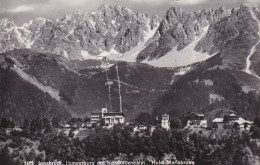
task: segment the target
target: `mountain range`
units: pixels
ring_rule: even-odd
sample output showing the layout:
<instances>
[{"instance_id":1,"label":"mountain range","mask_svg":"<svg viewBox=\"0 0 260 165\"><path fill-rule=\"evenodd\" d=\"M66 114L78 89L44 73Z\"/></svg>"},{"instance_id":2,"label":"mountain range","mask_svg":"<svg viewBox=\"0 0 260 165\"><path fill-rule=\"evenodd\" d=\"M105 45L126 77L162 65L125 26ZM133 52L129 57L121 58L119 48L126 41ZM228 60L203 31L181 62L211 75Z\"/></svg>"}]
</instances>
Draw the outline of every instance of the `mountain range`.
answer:
<instances>
[{"instance_id":1,"label":"mountain range","mask_svg":"<svg viewBox=\"0 0 260 165\"><path fill-rule=\"evenodd\" d=\"M228 9L224 7L217 9L204 9L193 12L188 12L174 6L168 10L163 18L140 13L134 13L126 7L101 5L96 12L88 13L78 10L54 21L42 18L29 21L21 26L15 25L13 21L4 18L0 20L0 60L1 66L0 73L0 103L1 115L14 118L18 121L44 116L53 117L58 116L65 119L69 117L88 117L92 111L98 111L105 106L117 111L119 108L117 66L119 70L119 76L121 80L124 112L129 120L133 120L139 113L144 111L159 116L164 113L168 113L174 116L180 116L191 111L205 113L208 118L219 117L230 111L235 112L248 119L253 119L259 112L260 105L259 98L260 66L260 5L254 5L242 4L239 8ZM107 82L112 82L111 89L111 98L109 95ZM109 60L102 60L105 56Z\"/></svg>"}]
</instances>

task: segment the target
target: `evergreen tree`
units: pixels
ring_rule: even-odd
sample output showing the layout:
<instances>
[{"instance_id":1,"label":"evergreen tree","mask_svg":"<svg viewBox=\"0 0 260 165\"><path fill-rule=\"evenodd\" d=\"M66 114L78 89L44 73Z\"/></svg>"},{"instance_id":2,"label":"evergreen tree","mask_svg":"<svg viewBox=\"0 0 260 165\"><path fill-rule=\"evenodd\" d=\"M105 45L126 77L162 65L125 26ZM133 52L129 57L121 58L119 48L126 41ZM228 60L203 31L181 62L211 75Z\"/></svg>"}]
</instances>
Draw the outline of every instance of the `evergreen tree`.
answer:
<instances>
[{"instance_id":1,"label":"evergreen tree","mask_svg":"<svg viewBox=\"0 0 260 165\"><path fill-rule=\"evenodd\" d=\"M7 146L5 146L0 152L0 164L3 165L12 165L13 163L12 162L11 155L10 157L9 152Z\"/></svg>"},{"instance_id":2,"label":"evergreen tree","mask_svg":"<svg viewBox=\"0 0 260 165\"><path fill-rule=\"evenodd\" d=\"M22 128L25 129L29 129L30 125L29 126L29 121L26 119L25 118Z\"/></svg>"},{"instance_id":3,"label":"evergreen tree","mask_svg":"<svg viewBox=\"0 0 260 165\"><path fill-rule=\"evenodd\" d=\"M51 121L51 123L54 128L58 128L61 121L59 118L54 117Z\"/></svg>"}]
</instances>

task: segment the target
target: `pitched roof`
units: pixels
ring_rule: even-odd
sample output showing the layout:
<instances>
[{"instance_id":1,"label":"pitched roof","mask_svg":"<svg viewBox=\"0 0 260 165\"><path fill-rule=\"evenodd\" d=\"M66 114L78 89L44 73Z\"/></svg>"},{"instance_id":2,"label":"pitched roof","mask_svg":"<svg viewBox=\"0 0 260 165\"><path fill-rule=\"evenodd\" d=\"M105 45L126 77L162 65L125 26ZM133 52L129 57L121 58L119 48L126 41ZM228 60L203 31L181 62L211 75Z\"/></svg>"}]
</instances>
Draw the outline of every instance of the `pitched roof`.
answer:
<instances>
[{"instance_id":1,"label":"pitched roof","mask_svg":"<svg viewBox=\"0 0 260 165\"><path fill-rule=\"evenodd\" d=\"M167 114L163 114L162 117L168 117L170 115Z\"/></svg>"},{"instance_id":2,"label":"pitched roof","mask_svg":"<svg viewBox=\"0 0 260 165\"><path fill-rule=\"evenodd\" d=\"M219 123L223 122L224 118L216 118L212 121L218 123Z\"/></svg>"},{"instance_id":3,"label":"pitched roof","mask_svg":"<svg viewBox=\"0 0 260 165\"><path fill-rule=\"evenodd\" d=\"M251 121L246 120L242 118L238 118L238 120L233 121L236 122L239 124L245 124L243 123L253 124L253 122Z\"/></svg>"},{"instance_id":4,"label":"pitched roof","mask_svg":"<svg viewBox=\"0 0 260 165\"><path fill-rule=\"evenodd\" d=\"M103 113L104 116L124 116L124 114L120 112L106 112L108 113Z\"/></svg>"},{"instance_id":5,"label":"pitched roof","mask_svg":"<svg viewBox=\"0 0 260 165\"><path fill-rule=\"evenodd\" d=\"M191 112L186 116L192 115L190 114L194 114L198 116L204 116L204 114L200 113Z\"/></svg>"}]
</instances>

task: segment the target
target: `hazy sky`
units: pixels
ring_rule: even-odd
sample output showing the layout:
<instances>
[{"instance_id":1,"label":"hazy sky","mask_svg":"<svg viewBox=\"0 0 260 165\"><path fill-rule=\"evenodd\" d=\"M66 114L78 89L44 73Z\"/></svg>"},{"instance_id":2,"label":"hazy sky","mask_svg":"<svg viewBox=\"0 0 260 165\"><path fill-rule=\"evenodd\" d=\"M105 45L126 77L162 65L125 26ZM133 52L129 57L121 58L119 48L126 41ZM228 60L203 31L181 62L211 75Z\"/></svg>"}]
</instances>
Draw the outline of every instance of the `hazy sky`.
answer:
<instances>
[{"instance_id":1,"label":"hazy sky","mask_svg":"<svg viewBox=\"0 0 260 165\"><path fill-rule=\"evenodd\" d=\"M157 14L163 17L167 9L168 9L172 6L178 6L188 11L192 11L204 8L217 8L221 6L232 7L236 7L243 3L254 3L252 4L260 3L260 0L0 0L0 18L5 17L13 19L16 23L20 24L25 22L30 19L38 17L45 17L51 19L63 16L64 14L72 12L77 9L81 9L88 12L91 12L97 9L101 4L105 4L114 5L116 4L130 8L133 12L142 12L150 14Z\"/></svg>"}]
</instances>

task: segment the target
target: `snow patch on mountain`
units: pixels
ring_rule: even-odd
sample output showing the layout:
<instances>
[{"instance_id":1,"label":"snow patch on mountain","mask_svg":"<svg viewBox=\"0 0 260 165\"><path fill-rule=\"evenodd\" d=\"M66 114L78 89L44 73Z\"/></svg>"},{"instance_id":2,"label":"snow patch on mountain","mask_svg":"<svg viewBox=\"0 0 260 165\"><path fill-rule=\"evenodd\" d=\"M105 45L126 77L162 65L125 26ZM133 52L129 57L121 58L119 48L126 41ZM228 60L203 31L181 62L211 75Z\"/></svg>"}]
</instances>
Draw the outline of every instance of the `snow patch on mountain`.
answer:
<instances>
[{"instance_id":1,"label":"snow patch on mountain","mask_svg":"<svg viewBox=\"0 0 260 165\"><path fill-rule=\"evenodd\" d=\"M162 57L158 59L155 59L150 61L147 59L142 62L142 63L146 63L154 66L161 67L176 67L189 65L198 62L203 61L211 57L209 54L195 51L195 48L198 43L206 34L208 30L209 26L203 28L203 33L198 37L196 37L194 41L185 48L183 50L177 51L177 46L173 48L173 50Z\"/></svg>"},{"instance_id":2,"label":"snow patch on mountain","mask_svg":"<svg viewBox=\"0 0 260 165\"><path fill-rule=\"evenodd\" d=\"M216 101L221 101L226 99L222 96L217 94L211 93L209 95L209 100L210 104L212 104Z\"/></svg>"},{"instance_id":3,"label":"snow patch on mountain","mask_svg":"<svg viewBox=\"0 0 260 165\"><path fill-rule=\"evenodd\" d=\"M25 45L26 48L31 48L31 46L33 43L33 42L27 39L22 37L22 35L19 31L18 28L14 28L16 29L14 30L17 36L18 41L24 45Z\"/></svg>"},{"instance_id":4,"label":"snow patch on mountain","mask_svg":"<svg viewBox=\"0 0 260 165\"><path fill-rule=\"evenodd\" d=\"M26 32L26 33L30 33L32 32L28 30L28 27L31 26L33 21L31 19L29 22L22 25L19 29L20 29Z\"/></svg>"},{"instance_id":5,"label":"snow patch on mountain","mask_svg":"<svg viewBox=\"0 0 260 165\"><path fill-rule=\"evenodd\" d=\"M175 79L175 76L185 75L191 68L192 67L184 67L180 68L176 73L175 72L172 78L172 82L171 80L170 85L172 85Z\"/></svg>"},{"instance_id":6,"label":"snow patch on mountain","mask_svg":"<svg viewBox=\"0 0 260 165\"><path fill-rule=\"evenodd\" d=\"M72 28L69 32L69 35L72 35L74 33L74 29L76 28Z\"/></svg>"},{"instance_id":7,"label":"snow patch on mountain","mask_svg":"<svg viewBox=\"0 0 260 165\"><path fill-rule=\"evenodd\" d=\"M185 67L183 68L181 68L177 73L176 71L175 75L183 75L187 73L191 68L192 67Z\"/></svg>"},{"instance_id":8,"label":"snow patch on mountain","mask_svg":"<svg viewBox=\"0 0 260 165\"><path fill-rule=\"evenodd\" d=\"M212 80L208 79L203 81L206 87L207 86L213 86L214 84L214 82Z\"/></svg>"},{"instance_id":9,"label":"snow patch on mountain","mask_svg":"<svg viewBox=\"0 0 260 165\"><path fill-rule=\"evenodd\" d=\"M65 58L69 59L69 57L67 51L63 50L63 54Z\"/></svg>"},{"instance_id":10,"label":"snow patch on mountain","mask_svg":"<svg viewBox=\"0 0 260 165\"><path fill-rule=\"evenodd\" d=\"M93 28L95 29L96 22L95 22L91 19L89 19L89 21Z\"/></svg>"},{"instance_id":11,"label":"snow patch on mountain","mask_svg":"<svg viewBox=\"0 0 260 165\"><path fill-rule=\"evenodd\" d=\"M92 55L85 50L81 50L81 56L82 56L84 60L92 59L96 58L94 57L96 56Z\"/></svg>"},{"instance_id":12,"label":"snow patch on mountain","mask_svg":"<svg viewBox=\"0 0 260 165\"><path fill-rule=\"evenodd\" d=\"M0 19L0 25L5 27L7 25L8 21L8 19L7 18L4 18Z\"/></svg>"},{"instance_id":13,"label":"snow patch on mountain","mask_svg":"<svg viewBox=\"0 0 260 165\"><path fill-rule=\"evenodd\" d=\"M138 55L147 45L147 43L155 34L159 25L159 24L152 30L150 29L149 24L150 20L148 20L147 27L148 31L144 31L145 37L143 42L140 42L140 44L134 47L129 51L123 54L121 54L115 50L113 49L107 54L105 53L108 58L112 60L122 61L131 62L136 62L136 59ZM100 56L104 56L104 54L103 54Z\"/></svg>"},{"instance_id":14,"label":"snow patch on mountain","mask_svg":"<svg viewBox=\"0 0 260 165\"><path fill-rule=\"evenodd\" d=\"M112 20L111 23L115 26L116 21L114 20Z\"/></svg>"},{"instance_id":15,"label":"snow patch on mountain","mask_svg":"<svg viewBox=\"0 0 260 165\"><path fill-rule=\"evenodd\" d=\"M26 46L24 47L30 49L34 43L34 40L31 40L30 37L32 34L33 33L29 30L28 30L31 25L32 25L33 21L31 19L30 21L26 23L19 27L15 26L14 29L15 32L17 36L18 41L24 45Z\"/></svg>"},{"instance_id":16,"label":"snow patch on mountain","mask_svg":"<svg viewBox=\"0 0 260 165\"><path fill-rule=\"evenodd\" d=\"M109 59L116 60L117 58L115 57L119 57L122 55L118 52L113 48L114 49L112 49L109 51L105 51L98 55L100 57L108 57Z\"/></svg>"},{"instance_id":17,"label":"snow patch on mountain","mask_svg":"<svg viewBox=\"0 0 260 165\"><path fill-rule=\"evenodd\" d=\"M245 93L247 93L251 91L254 91L255 89L247 85L243 85L242 87L242 91Z\"/></svg>"}]
</instances>

